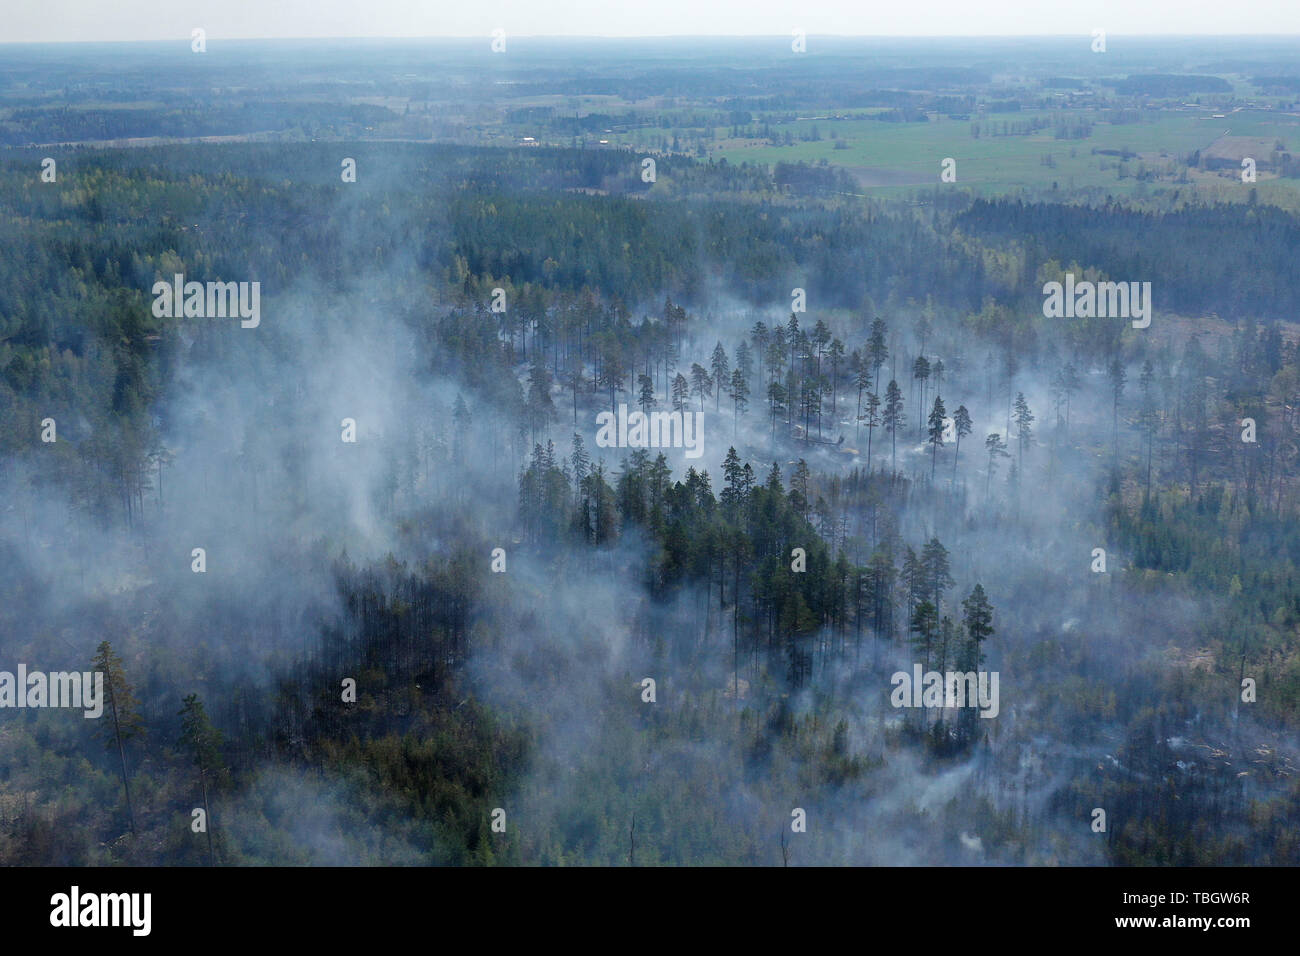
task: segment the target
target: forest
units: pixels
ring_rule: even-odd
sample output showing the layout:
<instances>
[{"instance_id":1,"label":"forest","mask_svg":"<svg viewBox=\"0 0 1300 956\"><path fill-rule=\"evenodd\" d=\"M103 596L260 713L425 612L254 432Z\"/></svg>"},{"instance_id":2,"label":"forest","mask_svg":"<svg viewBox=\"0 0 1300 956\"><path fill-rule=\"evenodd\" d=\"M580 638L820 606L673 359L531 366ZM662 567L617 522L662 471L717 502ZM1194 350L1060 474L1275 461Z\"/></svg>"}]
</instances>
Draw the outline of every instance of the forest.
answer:
<instances>
[{"instance_id":1,"label":"forest","mask_svg":"<svg viewBox=\"0 0 1300 956\"><path fill-rule=\"evenodd\" d=\"M1300 863L1300 362L1299 213L1243 185L1231 200L1178 183L1129 194L986 195L937 180L902 197L864 195L847 172L820 162L747 163L667 149L647 182L640 151L557 145L369 141L361 107L312 141L26 146L99 137L99 118L6 99L0 175L0 664L103 672L109 704L98 721L59 710L0 710L0 862L12 865L1175 865ZM1142 330L1119 318L1046 319L1042 287L1064 276L1152 282L1155 320ZM179 272L196 281L260 282L262 322L154 316L150 288ZM991 720L969 707L896 708L890 676L913 669L1000 674L1001 708ZM597 445L597 415L618 408L699 414L705 451ZM206 104L187 119L162 110L111 135L203 135L223 127ZM727 93L702 63L635 79ZM742 106L757 112L813 103L800 81ZM1210 89L1199 76L1151 74L1146 89ZM943 83L977 85L978 67L951 67ZM807 832L788 831L794 809L806 812Z\"/></svg>"}]
</instances>

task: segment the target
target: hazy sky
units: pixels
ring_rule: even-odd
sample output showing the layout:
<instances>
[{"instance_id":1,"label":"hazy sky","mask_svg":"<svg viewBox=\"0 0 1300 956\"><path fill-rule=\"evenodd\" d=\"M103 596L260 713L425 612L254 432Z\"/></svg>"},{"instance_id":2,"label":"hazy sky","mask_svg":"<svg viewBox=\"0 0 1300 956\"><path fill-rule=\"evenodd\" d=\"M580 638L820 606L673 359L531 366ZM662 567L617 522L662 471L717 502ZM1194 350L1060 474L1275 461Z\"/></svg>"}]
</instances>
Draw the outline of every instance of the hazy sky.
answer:
<instances>
[{"instance_id":1,"label":"hazy sky","mask_svg":"<svg viewBox=\"0 0 1300 956\"><path fill-rule=\"evenodd\" d=\"M169 0L4 0L0 18L0 41L188 40L192 27L203 27L210 38L365 37L428 37L487 36L497 27L514 36L789 35L794 28L811 34L872 35L1088 35L1097 27L1111 35L1192 34L1300 34L1300 0L1248 0L1212 3L1207 0L1010 0L798 0L473 0Z\"/></svg>"}]
</instances>

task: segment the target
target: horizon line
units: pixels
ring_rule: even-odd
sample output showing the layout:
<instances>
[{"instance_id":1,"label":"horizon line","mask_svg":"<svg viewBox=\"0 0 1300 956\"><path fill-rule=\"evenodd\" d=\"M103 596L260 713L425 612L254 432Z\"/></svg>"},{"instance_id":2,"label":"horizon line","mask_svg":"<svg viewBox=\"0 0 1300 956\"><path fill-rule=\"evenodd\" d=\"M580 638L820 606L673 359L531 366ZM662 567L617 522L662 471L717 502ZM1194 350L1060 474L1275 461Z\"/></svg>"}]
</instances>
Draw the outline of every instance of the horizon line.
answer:
<instances>
[{"instance_id":1,"label":"horizon line","mask_svg":"<svg viewBox=\"0 0 1300 956\"><path fill-rule=\"evenodd\" d=\"M573 40L588 41L611 40L727 40L789 40L793 33L779 34L762 33L746 34L724 33L624 34L512 34L506 31L506 40ZM412 36L374 35L242 36L205 35L208 41L235 42L387 41L410 42L472 40L491 40L494 34L489 33ZM863 40L922 40L1075 39L1092 37L1088 32L1053 33L933 34L843 34L806 32L806 39ZM1115 33L1107 31L1107 39L1118 37L1131 40L1160 40L1224 38L1274 40L1300 40L1300 33L1211 32L1201 33ZM0 40L0 46L150 44L189 43L190 34L178 34L175 38L135 39Z\"/></svg>"}]
</instances>

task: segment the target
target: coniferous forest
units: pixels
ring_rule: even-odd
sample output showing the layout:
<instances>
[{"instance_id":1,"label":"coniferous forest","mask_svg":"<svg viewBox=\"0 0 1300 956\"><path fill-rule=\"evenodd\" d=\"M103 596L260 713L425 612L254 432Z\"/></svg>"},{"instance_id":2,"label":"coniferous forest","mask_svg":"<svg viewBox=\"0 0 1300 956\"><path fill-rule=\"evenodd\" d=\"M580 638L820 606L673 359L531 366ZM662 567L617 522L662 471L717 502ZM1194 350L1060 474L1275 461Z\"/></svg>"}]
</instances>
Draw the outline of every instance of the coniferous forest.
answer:
<instances>
[{"instance_id":1,"label":"coniferous forest","mask_svg":"<svg viewBox=\"0 0 1300 956\"><path fill-rule=\"evenodd\" d=\"M1098 57L1085 37L1046 40L1034 50L987 39L894 45L834 38L803 56L788 40L516 41L497 53L488 38L434 43L160 44L0 44L0 671L102 675L101 714L92 718L0 673L0 863L29 866L504 865L1300 865L1300 186L1297 48L1233 39L1229 54L1135 42ZM1092 306L1050 316L1043 302L1052 283L1098 290Z\"/></svg>"}]
</instances>

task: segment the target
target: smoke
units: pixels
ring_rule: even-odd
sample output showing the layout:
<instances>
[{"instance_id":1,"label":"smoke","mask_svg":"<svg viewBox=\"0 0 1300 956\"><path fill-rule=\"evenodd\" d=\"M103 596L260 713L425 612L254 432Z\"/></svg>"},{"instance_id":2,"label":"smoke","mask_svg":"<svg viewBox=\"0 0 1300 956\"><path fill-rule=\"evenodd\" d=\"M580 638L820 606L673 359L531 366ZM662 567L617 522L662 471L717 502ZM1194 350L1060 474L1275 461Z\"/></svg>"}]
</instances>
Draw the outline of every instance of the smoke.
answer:
<instances>
[{"instance_id":1,"label":"smoke","mask_svg":"<svg viewBox=\"0 0 1300 956\"><path fill-rule=\"evenodd\" d=\"M237 688L265 693L313 649L323 627L342 618L331 562L444 561L453 545L479 546L489 600L478 610L466 673L473 694L529 737L531 767L513 791L498 794L524 863L597 863L904 864L1103 863L1104 849L1063 795L1099 783L1094 769L1170 666L1159 656L1164 642L1186 645L1212 610L1204 602L1138 590L1125 555L1114 551L1103 507L1111 408L1102 382L1086 376L1067 431L1053 420L1051 368L1024 369L1012 382L1036 413L1036 443L1022 453L1006 430L1008 395L985 386L987 370L970 362L941 384L949 412L965 402L976 424L954 468L953 449L927 446L909 395L908 425L897 437L898 480L885 477L887 440L877 428L874 460L790 439L782 422L773 430L758 381L741 421L706 401L704 458L665 449L677 480L688 466L709 470L719 491L722 459L734 444L762 482L774 461L787 481L799 457L814 467L811 500L822 534L859 563L879 548L943 540L956 582L940 612L959 617L958 601L980 582L997 609L986 668L1001 673L1002 712L964 758L928 757L914 717L889 705L889 674L918 660L902 643L855 635L853 656L832 653L847 638L828 629L812 636L814 680L794 691L769 657L733 643L735 606L720 606L712 583L685 586L661 600L648 593L656 546L631 532L613 547L525 546L516 539L517 474L529 450L514 409L483 399L449 357L433 354L422 320L451 308L427 294L419 261L399 255L341 285L310 275L263 292L261 326L242 330L236 320L177 320L164 339L169 374L154 405L164 452L127 521L106 521L84 494L46 478L39 449L4 468L0 550L4 555L4 652L49 670L84 665L101 639L123 648L147 717L166 726L185 692L223 700ZM367 823L355 783L268 761L246 781L224 818L233 846L264 846L265 861L344 865L361 857L413 864L429 853L402 823ZM756 320L784 322L785 306L752 306L716 289L684 344L679 368L705 364L719 339L730 356ZM576 429L596 458L617 469L626 451L595 448L596 417L608 393L583 393L572 428L556 383L557 418L545 431L563 456ZM885 299L903 391L921 344L900 303ZM953 318L935 323L925 353L977 355L984 346ZM848 348L862 348L871 316L838 312L827 319ZM1008 438L1011 456L989 480L983 437L996 430ZM851 434L855 389L847 387L837 420L825 423L828 439ZM361 222L346 243L355 252L384 239ZM1091 715L1063 702L1067 688L1099 703ZM461 432L451 413L458 395L470 402L471 421ZM89 422L67 423L73 444L97 440ZM506 573L489 572L490 548L507 549ZM1107 574L1090 571L1093 548L1108 549ZM806 812L807 832L789 830L794 811ZM643 700L646 677L655 681L655 701ZM246 832L263 819L271 834Z\"/></svg>"}]
</instances>

